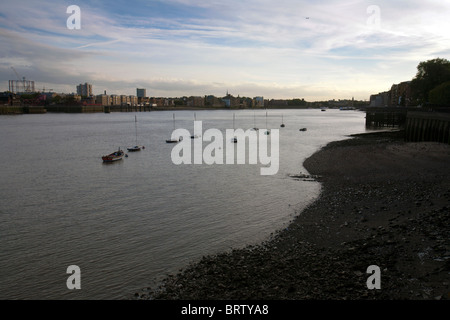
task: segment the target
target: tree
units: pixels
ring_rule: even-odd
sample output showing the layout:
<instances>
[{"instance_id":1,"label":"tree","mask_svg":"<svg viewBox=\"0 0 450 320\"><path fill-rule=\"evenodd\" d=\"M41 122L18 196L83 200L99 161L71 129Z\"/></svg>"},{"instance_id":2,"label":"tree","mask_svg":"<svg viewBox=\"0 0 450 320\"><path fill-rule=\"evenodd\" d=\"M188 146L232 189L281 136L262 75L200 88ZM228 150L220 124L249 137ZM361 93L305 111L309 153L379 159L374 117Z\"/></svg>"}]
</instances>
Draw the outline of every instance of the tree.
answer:
<instances>
[{"instance_id":1,"label":"tree","mask_svg":"<svg viewBox=\"0 0 450 320\"><path fill-rule=\"evenodd\" d=\"M437 58L423 62L420 62L417 68L418 71L415 77L411 82L411 86L413 98L418 100L419 103L425 103L429 102L429 95L430 91L445 82L450 81L450 62L446 59Z\"/></svg>"},{"instance_id":2,"label":"tree","mask_svg":"<svg viewBox=\"0 0 450 320\"><path fill-rule=\"evenodd\" d=\"M303 99L295 98L293 99L288 101L288 105L293 106L306 106L307 102L302 98Z\"/></svg>"},{"instance_id":3,"label":"tree","mask_svg":"<svg viewBox=\"0 0 450 320\"><path fill-rule=\"evenodd\" d=\"M429 97L430 103L431 103L438 106L443 106L450 107L450 81L448 81L441 84L433 89L429 92Z\"/></svg>"}]
</instances>

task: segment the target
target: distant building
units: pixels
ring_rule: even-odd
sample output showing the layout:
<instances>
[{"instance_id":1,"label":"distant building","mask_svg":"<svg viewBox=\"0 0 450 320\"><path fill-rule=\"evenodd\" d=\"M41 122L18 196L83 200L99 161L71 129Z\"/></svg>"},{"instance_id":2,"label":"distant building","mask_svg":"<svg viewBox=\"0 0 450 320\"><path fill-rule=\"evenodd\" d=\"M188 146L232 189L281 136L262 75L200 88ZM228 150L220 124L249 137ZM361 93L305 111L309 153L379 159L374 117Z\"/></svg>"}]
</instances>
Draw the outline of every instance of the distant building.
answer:
<instances>
[{"instance_id":1,"label":"distant building","mask_svg":"<svg viewBox=\"0 0 450 320\"><path fill-rule=\"evenodd\" d=\"M257 107L264 107L264 97L260 96L256 97L254 97L254 106Z\"/></svg>"},{"instance_id":2,"label":"distant building","mask_svg":"<svg viewBox=\"0 0 450 320\"><path fill-rule=\"evenodd\" d=\"M153 97L151 98L150 98L149 102L151 106L156 107L173 106L174 104L174 103L173 99L170 99L170 105L169 103L169 99L167 99L160 97Z\"/></svg>"},{"instance_id":3,"label":"distant building","mask_svg":"<svg viewBox=\"0 0 450 320\"><path fill-rule=\"evenodd\" d=\"M187 102L187 106L196 107L202 107L205 105L205 101L204 97L196 96L192 96L188 98Z\"/></svg>"},{"instance_id":4,"label":"distant building","mask_svg":"<svg viewBox=\"0 0 450 320\"><path fill-rule=\"evenodd\" d=\"M110 104L114 106L122 105L121 104L121 97L118 95L112 94L114 95L110 95Z\"/></svg>"},{"instance_id":5,"label":"distant building","mask_svg":"<svg viewBox=\"0 0 450 320\"><path fill-rule=\"evenodd\" d=\"M399 84L394 84L391 89L391 106L409 106L411 101L411 90L410 85L411 81L404 81L406 82L402 82Z\"/></svg>"},{"instance_id":6,"label":"distant building","mask_svg":"<svg viewBox=\"0 0 450 320\"><path fill-rule=\"evenodd\" d=\"M20 101L19 97L15 94L11 92L2 92L4 93L0 93L0 105L4 105L13 106L17 105L18 106L20 105Z\"/></svg>"},{"instance_id":7,"label":"distant building","mask_svg":"<svg viewBox=\"0 0 450 320\"><path fill-rule=\"evenodd\" d=\"M9 80L9 91L13 93L35 93L35 82L33 81L26 80L24 76L22 80Z\"/></svg>"},{"instance_id":8,"label":"distant building","mask_svg":"<svg viewBox=\"0 0 450 320\"><path fill-rule=\"evenodd\" d=\"M147 97L146 89L138 88L137 89L137 97L139 98L143 98Z\"/></svg>"},{"instance_id":9,"label":"distant building","mask_svg":"<svg viewBox=\"0 0 450 320\"><path fill-rule=\"evenodd\" d=\"M206 106L217 107L224 107L225 105L224 101L218 98L213 95L209 95L204 99L206 100L205 103Z\"/></svg>"},{"instance_id":10,"label":"distant building","mask_svg":"<svg viewBox=\"0 0 450 320\"><path fill-rule=\"evenodd\" d=\"M283 99L271 99L269 102L269 106L283 107L288 106L288 101Z\"/></svg>"},{"instance_id":11,"label":"distant building","mask_svg":"<svg viewBox=\"0 0 450 320\"><path fill-rule=\"evenodd\" d=\"M78 95L88 97L93 96L92 89L92 85L87 83L83 84L81 84L76 87L77 89L77 93Z\"/></svg>"},{"instance_id":12,"label":"distant building","mask_svg":"<svg viewBox=\"0 0 450 320\"><path fill-rule=\"evenodd\" d=\"M96 98L96 104L101 104L103 106L107 106L111 105L110 100L110 96L105 94L101 95L97 95Z\"/></svg>"},{"instance_id":13,"label":"distant building","mask_svg":"<svg viewBox=\"0 0 450 320\"><path fill-rule=\"evenodd\" d=\"M137 106L138 104L138 97L133 95L130 95L129 97L130 105L133 106Z\"/></svg>"},{"instance_id":14,"label":"distant building","mask_svg":"<svg viewBox=\"0 0 450 320\"><path fill-rule=\"evenodd\" d=\"M225 104L226 107L239 107L240 105L240 99L238 96L237 98L228 93L227 92L227 96L225 96L222 100Z\"/></svg>"},{"instance_id":15,"label":"distant building","mask_svg":"<svg viewBox=\"0 0 450 320\"><path fill-rule=\"evenodd\" d=\"M390 105L390 91L385 91L387 92L383 92L376 94L370 96L370 107L386 107Z\"/></svg>"},{"instance_id":16,"label":"distant building","mask_svg":"<svg viewBox=\"0 0 450 320\"><path fill-rule=\"evenodd\" d=\"M121 95L120 98L120 104L123 106L129 105L130 104L130 100L129 96L125 95Z\"/></svg>"},{"instance_id":17,"label":"distant building","mask_svg":"<svg viewBox=\"0 0 450 320\"><path fill-rule=\"evenodd\" d=\"M72 94L67 96L71 97L73 100L73 101L77 102L81 102L82 98L82 96L78 94Z\"/></svg>"},{"instance_id":18,"label":"distant building","mask_svg":"<svg viewBox=\"0 0 450 320\"><path fill-rule=\"evenodd\" d=\"M370 96L370 107L399 107L397 106L406 107L411 106L411 92L410 81L405 81L398 84L393 84L390 90L376 94Z\"/></svg>"}]
</instances>

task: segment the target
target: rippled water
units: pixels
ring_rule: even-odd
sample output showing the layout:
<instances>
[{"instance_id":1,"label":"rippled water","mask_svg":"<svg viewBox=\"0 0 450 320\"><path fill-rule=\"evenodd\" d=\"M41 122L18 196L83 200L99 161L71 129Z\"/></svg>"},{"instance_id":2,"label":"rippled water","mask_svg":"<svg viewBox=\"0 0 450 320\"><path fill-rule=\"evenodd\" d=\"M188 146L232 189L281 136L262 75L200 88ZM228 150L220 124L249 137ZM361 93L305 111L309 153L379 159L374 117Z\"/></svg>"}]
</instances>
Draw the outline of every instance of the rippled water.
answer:
<instances>
[{"instance_id":1,"label":"rippled water","mask_svg":"<svg viewBox=\"0 0 450 320\"><path fill-rule=\"evenodd\" d=\"M288 176L304 171L302 161L330 141L343 139L348 134L365 132L364 112L329 110L266 110L256 110L231 111L215 111L176 111L176 127L193 131L194 117L203 123L203 129L216 128L223 131L233 128L233 112L236 116L235 127L247 129L257 126L280 129L280 168L275 176L261 176L260 165L174 165L171 160L172 145L165 143L173 131L172 112L89 114L56 114L9 116L0 117L0 145L3 152L0 191L0 299L124 299L146 286L152 285L168 274L205 255L260 242L269 238L271 233L285 227L294 216L317 196L321 186L315 182L296 181ZM101 155L135 144L135 114L138 120L138 142L146 147L142 152L132 153L121 161L108 165L102 164ZM81 268L81 290L68 290L66 268L75 264ZM308 132L298 132L301 127L308 127ZM280 128L282 116L287 127Z\"/></svg>"}]
</instances>

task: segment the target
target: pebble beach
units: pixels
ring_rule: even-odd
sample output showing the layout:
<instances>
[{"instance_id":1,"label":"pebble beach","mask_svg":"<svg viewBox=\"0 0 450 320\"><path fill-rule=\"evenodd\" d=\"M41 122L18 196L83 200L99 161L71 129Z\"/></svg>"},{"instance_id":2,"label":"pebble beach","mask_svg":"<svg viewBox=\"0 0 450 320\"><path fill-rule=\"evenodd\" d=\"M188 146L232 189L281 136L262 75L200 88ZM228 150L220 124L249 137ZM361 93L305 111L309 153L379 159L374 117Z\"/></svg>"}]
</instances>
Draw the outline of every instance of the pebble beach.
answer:
<instances>
[{"instance_id":1,"label":"pebble beach","mask_svg":"<svg viewBox=\"0 0 450 320\"><path fill-rule=\"evenodd\" d=\"M402 130L355 135L346 140L330 143L305 161L304 165L309 175L321 182L322 188L320 197L296 217L286 229L275 232L269 240L259 245L232 250L216 255L206 256L165 279L157 288L146 288L136 293L133 299L154 300L450 300L450 169L450 145L429 142L411 143L404 142ZM367 283L369 277L368 266L379 266L381 279L381 289L369 289Z\"/></svg>"}]
</instances>

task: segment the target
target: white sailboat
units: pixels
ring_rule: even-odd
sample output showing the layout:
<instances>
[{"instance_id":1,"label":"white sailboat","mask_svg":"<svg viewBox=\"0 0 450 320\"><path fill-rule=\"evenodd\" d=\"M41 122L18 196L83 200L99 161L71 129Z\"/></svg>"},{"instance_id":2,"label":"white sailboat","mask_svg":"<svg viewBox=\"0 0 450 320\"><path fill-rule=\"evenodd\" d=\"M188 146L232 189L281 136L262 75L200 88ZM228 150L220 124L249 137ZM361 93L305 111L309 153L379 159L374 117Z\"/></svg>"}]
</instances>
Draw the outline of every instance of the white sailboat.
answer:
<instances>
[{"instance_id":1,"label":"white sailboat","mask_svg":"<svg viewBox=\"0 0 450 320\"><path fill-rule=\"evenodd\" d=\"M282 114L282 123L280 127L284 128L285 126L283 116Z\"/></svg>"},{"instance_id":2,"label":"white sailboat","mask_svg":"<svg viewBox=\"0 0 450 320\"><path fill-rule=\"evenodd\" d=\"M233 131L235 131L235 115L233 112ZM238 142L237 137L233 137L232 140L233 143L237 143Z\"/></svg>"},{"instance_id":3,"label":"white sailboat","mask_svg":"<svg viewBox=\"0 0 450 320\"><path fill-rule=\"evenodd\" d=\"M266 113L266 128L265 135L270 135L270 131L271 130L267 129L267 111Z\"/></svg>"},{"instance_id":4,"label":"white sailboat","mask_svg":"<svg viewBox=\"0 0 450 320\"><path fill-rule=\"evenodd\" d=\"M191 135L191 139L196 139L200 137L197 135ZM194 124L196 120L196 113L194 113Z\"/></svg>"},{"instance_id":5,"label":"white sailboat","mask_svg":"<svg viewBox=\"0 0 450 320\"><path fill-rule=\"evenodd\" d=\"M257 131L260 129L256 127L255 114L254 112L254 127L252 129L253 131Z\"/></svg>"},{"instance_id":6,"label":"white sailboat","mask_svg":"<svg viewBox=\"0 0 450 320\"><path fill-rule=\"evenodd\" d=\"M171 138L166 140L166 143L177 143L181 141L182 140L181 136L179 139ZM173 129L175 132L175 114L173 114Z\"/></svg>"},{"instance_id":7,"label":"white sailboat","mask_svg":"<svg viewBox=\"0 0 450 320\"><path fill-rule=\"evenodd\" d=\"M130 152L142 151L141 150L141 149L145 149L145 147L140 145L138 145L137 140L138 140L137 137L137 117L135 114L135 123L136 139L136 145L132 147L126 149Z\"/></svg>"}]
</instances>

